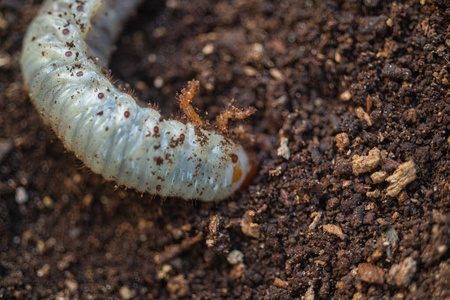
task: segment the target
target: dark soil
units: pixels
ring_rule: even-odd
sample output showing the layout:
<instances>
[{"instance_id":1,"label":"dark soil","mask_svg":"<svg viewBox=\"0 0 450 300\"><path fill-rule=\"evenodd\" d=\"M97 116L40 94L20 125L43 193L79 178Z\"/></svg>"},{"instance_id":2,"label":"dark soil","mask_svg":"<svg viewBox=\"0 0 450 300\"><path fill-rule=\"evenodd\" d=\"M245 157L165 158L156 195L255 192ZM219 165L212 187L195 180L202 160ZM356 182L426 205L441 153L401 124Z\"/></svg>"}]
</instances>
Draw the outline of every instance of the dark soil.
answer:
<instances>
[{"instance_id":1,"label":"dark soil","mask_svg":"<svg viewBox=\"0 0 450 300\"><path fill-rule=\"evenodd\" d=\"M239 107L255 106L259 111L247 121L233 123L255 137L247 146L261 157L259 173L249 188L225 202L207 204L196 201L165 200L118 187L91 172L69 152L43 122L31 102L23 85L19 66L21 43L27 26L39 7L39 1L2 0L0 8L0 298L34 299L58 297L88 299L114 298L283 299L299 298L306 295L305 299L450 299L450 77L450 1L427 0L383 1L376 0L344 1L194 0L148 1L131 20L120 40L111 64L113 75L130 84L141 100L159 102L166 117L179 115L174 95L193 78L200 80L202 88L194 103L210 121L235 97ZM392 191L393 184L384 180L391 175L411 182ZM399 174L408 165L410 172Z\"/></svg>"}]
</instances>

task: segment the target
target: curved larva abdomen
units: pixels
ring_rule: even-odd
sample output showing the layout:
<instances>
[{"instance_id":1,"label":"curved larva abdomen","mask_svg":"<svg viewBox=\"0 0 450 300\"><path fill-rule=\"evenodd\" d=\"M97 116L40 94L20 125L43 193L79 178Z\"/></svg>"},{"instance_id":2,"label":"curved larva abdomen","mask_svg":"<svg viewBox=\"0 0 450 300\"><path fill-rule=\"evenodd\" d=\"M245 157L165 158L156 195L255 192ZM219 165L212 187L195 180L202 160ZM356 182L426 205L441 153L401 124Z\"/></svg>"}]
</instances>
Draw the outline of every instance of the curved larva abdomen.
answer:
<instances>
[{"instance_id":1,"label":"curved larva abdomen","mask_svg":"<svg viewBox=\"0 0 450 300\"><path fill-rule=\"evenodd\" d=\"M107 61L112 43L119 30L120 24L139 1L108 2L102 8L102 2L97 0L82 2L74 0L47 0L30 26L25 37L22 56L22 68L24 79L36 106L68 149L73 151L87 166L107 179L143 192L165 196L174 196L186 199L196 198L205 201L220 200L230 196L243 185L252 166L246 153L242 147L218 134L172 120L163 120L158 112L152 109L139 107L131 96L118 90L103 74L97 60ZM114 16L108 15L114 5L118 7ZM106 48L98 44L91 48L88 43L103 42ZM105 37L101 37L100 32L106 32Z\"/></svg>"}]
</instances>

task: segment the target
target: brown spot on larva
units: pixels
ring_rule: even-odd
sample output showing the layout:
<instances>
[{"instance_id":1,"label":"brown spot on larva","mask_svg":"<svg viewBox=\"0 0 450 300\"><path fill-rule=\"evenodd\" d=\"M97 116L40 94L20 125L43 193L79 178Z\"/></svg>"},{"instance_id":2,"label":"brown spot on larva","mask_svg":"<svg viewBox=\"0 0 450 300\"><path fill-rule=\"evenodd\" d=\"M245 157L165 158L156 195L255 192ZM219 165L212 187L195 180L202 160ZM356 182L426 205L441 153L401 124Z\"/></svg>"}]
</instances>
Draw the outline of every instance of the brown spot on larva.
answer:
<instances>
[{"instance_id":1,"label":"brown spot on larva","mask_svg":"<svg viewBox=\"0 0 450 300\"><path fill-rule=\"evenodd\" d=\"M159 145L154 145L153 149L154 147L154 151L155 150L159 149L161 146L161 144L157 144Z\"/></svg>"},{"instance_id":2,"label":"brown spot on larva","mask_svg":"<svg viewBox=\"0 0 450 300\"><path fill-rule=\"evenodd\" d=\"M129 111L125 111L124 116L125 118L129 118L130 116L130 112Z\"/></svg>"},{"instance_id":3,"label":"brown spot on larva","mask_svg":"<svg viewBox=\"0 0 450 300\"><path fill-rule=\"evenodd\" d=\"M101 111L96 114L96 115L101 116L103 115L103 111Z\"/></svg>"},{"instance_id":4,"label":"brown spot on larva","mask_svg":"<svg viewBox=\"0 0 450 300\"><path fill-rule=\"evenodd\" d=\"M181 134L179 138L177 139L174 137L173 136L168 144L169 147L174 148L178 146L179 145L183 144L185 138L184 134Z\"/></svg>"},{"instance_id":5,"label":"brown spot on larva","mask_svg":"<svg viewBox=\"0 0 450 300\"><path fill-rule=\"evenodd\" d=\"M172 159L170 157L172 156L168 153L165 154L165 158L171 165L173 163Z\"/></svg>"},{"instance_id":6,"label":"brown spot on larva","mask_svg":"<svg viewBox=\"0 0 450 300\"><path fill-rule=\"evenodd\" d=\"M103 99L104 98L104 94L103 93L99 93L98 96L99 99Z\"/></svg>"},{"instance_id":7,"label":"brown spot on larva","mask_svg":"<svg viewBox=\"0 0 450 300\"><path fill-rule=\"evenodd\" d=\"M77 6L77 11L80 12L84 11L84 7L82 5L78 5L80 6Z\"/></svg>"},{"instance_id":8,"label":"brown spot on larva","mask_svg":"<svg viewBox=\"0 0 450 300\"><path fill-rule=\"evenodd\" d=\"M108 131L109 129L109 127L107 127L106 126L105 131Z\"/></svg>"},{"instance_id":9,"label":"brown spot on larva","mask_svg":"<svg viewBox=\"0 0 450 300\"><path fill-rule=\"evenodd\" d=\"M71 57L72 56L72 52L70 51L66 51L65 54L66 57Z\"/></svg>"},{"instance_id":10,"label":"brown spot on larva","mask_svg":"<svg viewBox=\"0 0 450 300\"><path fill-rule=\"evenodd\" d=\"M155 126L153 130L154 131L154 135L152 135L156 138L159 138L160 136L159 131L160 133L159 127L157 126Z\"/></svg>"},{"instance_id":11,"label":"brown spot on larva","mask_svg":"<svg viewBox=\"0 0 450 300\"><path fill-rule=\"evenodd\" d=\"M156 188L157 192L160 192L161 190L161 185L157 185Z\"/></svg>"},{"instance_id":12,"label":"brown spot on larva","mask_svg":"<svg viewBox=\"0 0 450 300\"><path fill-rule=\"evenodd\" d=\"M66 28L67 29L63 29L62 33L65 35L68 35L70 32L70 30Z\"/></svg>"},{"instance_id":13,"label":"brown spot on larva","mask_svg":"<svg viewBox=\"0 0 450 300\"><path fill-rule=\"evenodd\" d=\"M201 146L203 147L207 145L209 141L209 138L197 127L195 127L194 130L195 133Z\"/></svg>"},{"instance_id":14,"label":"brown spot on larva","mask_svg":"<svg viewBox=\"0 0 450 300\"><path fill-rule=\"evenodd\" d=\"M156 157L153 157L153 159L159 167L161 165L163 164L163 158L158 156L154 156Z\"/></svg>"},{"instance_id":15,"label":"brown spot on larva","mask_svg":"<svg viewBox=\"0 0 450 300\"><path fill-rule=\"evenodd\" d=\"M76 74L77 77L79 77L83 76L83 71L78 71Z\"/></svg>"},{"instance_id":16,"label":"brown spot on larva","mask_svg":"<svg viewBox=\"0 0 450 300\"><path fill-rule=\"evenodd\" d=\"M238 161L238 156L234 154L232 154L231 157L231 159L233 163L237 163Z\"/></svg>"}]
</instances>

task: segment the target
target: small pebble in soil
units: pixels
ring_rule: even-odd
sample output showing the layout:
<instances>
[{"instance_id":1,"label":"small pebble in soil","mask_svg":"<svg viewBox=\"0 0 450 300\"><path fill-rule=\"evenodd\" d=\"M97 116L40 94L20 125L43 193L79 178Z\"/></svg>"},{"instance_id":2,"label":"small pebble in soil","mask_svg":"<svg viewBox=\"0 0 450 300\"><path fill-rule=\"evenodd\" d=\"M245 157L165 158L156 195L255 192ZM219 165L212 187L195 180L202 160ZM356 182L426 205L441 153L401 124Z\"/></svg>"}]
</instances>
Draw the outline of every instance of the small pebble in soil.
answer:
<instances>
[{"instance_id":1,"label":"small pebble in soil","mask_svg":"<svg viewBox=\"0 0 450 300\"><path fill-rule=\"evenodd\" d=\"M15 200L18 204L22 204L27 202L29 199L28 194L25 188L21 186L20 186L16 188L15 193Z\"/></svg>"},{"instance_id":2,"label":"small pebble in soil","mask_svg":"<svg viewBox=\"0 0 450 300\"><path fill-rule=\"evenodd\" d=\"M244 255L241 251L237 250L233 250L232 253L231 251L227 257L227 261L231 264L234 265L243 262L244 256Z\"/></svg>"},{"instance_id":3,"label":"small pebble in soil","mask_svg":"<svg viewBox=\"0 0 450 300\"><path fill-rule=\"evenodd\" d=\"M368 263L360 263L358 266L358 272L360 276L362 281L373 284L383 284L384 282L384 271L380 268L372 264Z\"/></svg>"},{"instance_id":4,"label":"small pebble in soil","mask_svg":"<svg viewBox=\"0 0 450 300\"><path fill-rule=\"evenodd\" d=\"M123 286L119 289L119 293L122 299L130 299L134 297L136 293L136 291L134 290L130 290L128 286Z\"/></svg>"}]
</instances>

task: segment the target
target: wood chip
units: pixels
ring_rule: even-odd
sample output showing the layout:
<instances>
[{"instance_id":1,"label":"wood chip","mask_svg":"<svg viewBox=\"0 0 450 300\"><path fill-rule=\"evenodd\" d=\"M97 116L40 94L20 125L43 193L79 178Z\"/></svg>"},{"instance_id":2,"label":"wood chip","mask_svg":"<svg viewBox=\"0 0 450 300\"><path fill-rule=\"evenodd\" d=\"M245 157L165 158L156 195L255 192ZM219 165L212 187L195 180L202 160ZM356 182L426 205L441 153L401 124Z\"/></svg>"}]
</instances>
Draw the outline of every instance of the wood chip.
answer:
<instances>
[{"instance_id":1,"label":"wood chip","mask_svg":"<svg viewBox=\"0 0 450 300\"><path fill-rule=\"evenodd\" d=\"M329 233L337 236L344 241L345 237L340 227L336 225L328 224L324 225L322 225L323 230Z\"/></svg>"},{"instance_id":2,"label":"wood chip","mask_svg":"<svg viewBox=\"0 0 450 300\"><path fill-rule=\"evenodd\" d=\"M399 166L397 170L393 173L394 174L390 176L385 180L391 183L387 189L387 196L395 197L399 194L402 189L417 178L417 173L415 165L413 160L406 162Z\"/></svg>"},{"instance_id":3,"label":"wood chip","mask_svg":"<svg viewBox=\"0 0 450 300\"><path fill-rule=\"evenodd\" d=\"M359 119L364 119L369 127L373 125L373 123L371 117L366 113L362 107L357 107L355 111L356 114Z\"/></svg>"}]
</instances>

